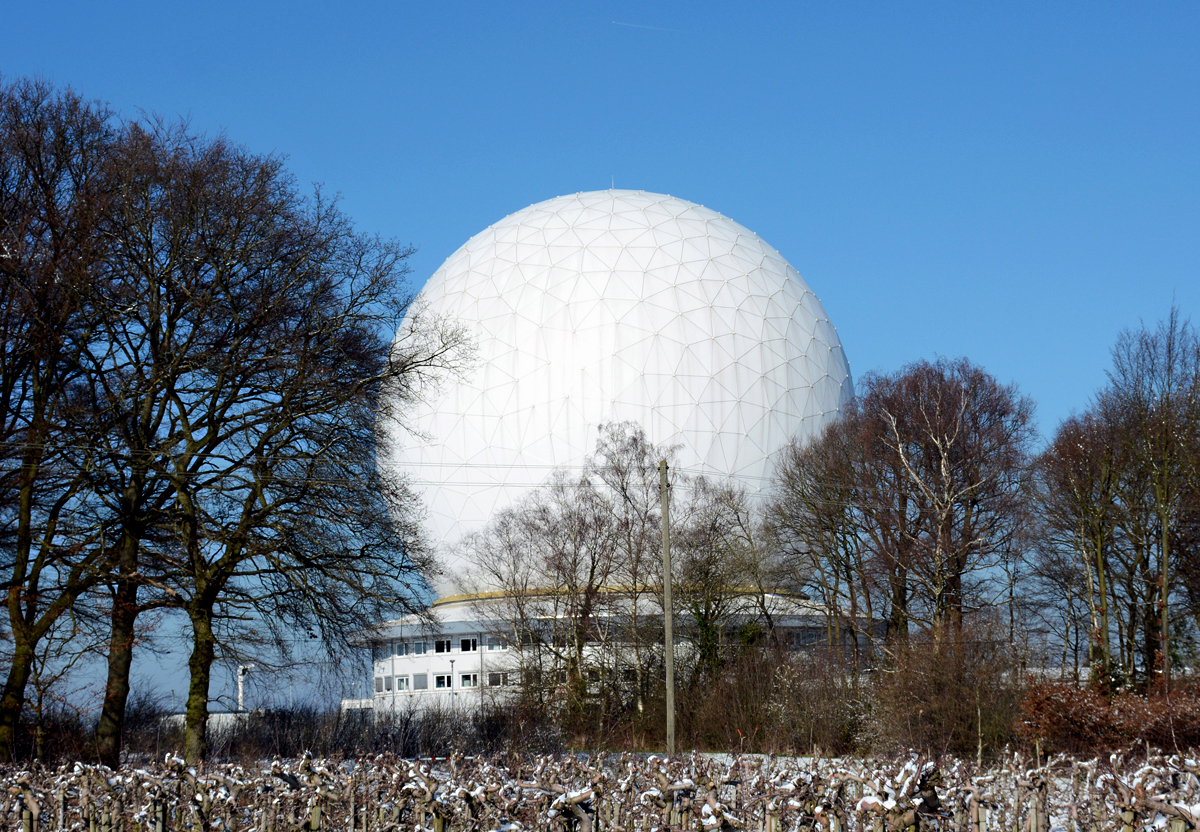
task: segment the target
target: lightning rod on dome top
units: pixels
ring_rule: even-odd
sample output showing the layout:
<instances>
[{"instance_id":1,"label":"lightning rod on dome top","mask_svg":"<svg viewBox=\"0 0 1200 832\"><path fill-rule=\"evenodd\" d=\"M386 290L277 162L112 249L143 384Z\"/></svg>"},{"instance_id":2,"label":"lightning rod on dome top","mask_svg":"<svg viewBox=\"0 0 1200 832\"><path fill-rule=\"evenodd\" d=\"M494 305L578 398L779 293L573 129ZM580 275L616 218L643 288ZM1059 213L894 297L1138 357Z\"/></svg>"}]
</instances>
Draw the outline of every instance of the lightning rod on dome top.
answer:
<instances>
[{"instance_id":1,"label":"lightning rod on dome top","mask_svg":"<svg viewBox=\"0 0 1200 832\"><path fill-rule=\"evenodd\" d=\"M670 545L668 465L665 459L659 461L662 526L664 636L664 658L666 681L666 736L667 754L675 755L675 712L674 689L673 624L672 575Z\"/></svg>"}]
</instances>

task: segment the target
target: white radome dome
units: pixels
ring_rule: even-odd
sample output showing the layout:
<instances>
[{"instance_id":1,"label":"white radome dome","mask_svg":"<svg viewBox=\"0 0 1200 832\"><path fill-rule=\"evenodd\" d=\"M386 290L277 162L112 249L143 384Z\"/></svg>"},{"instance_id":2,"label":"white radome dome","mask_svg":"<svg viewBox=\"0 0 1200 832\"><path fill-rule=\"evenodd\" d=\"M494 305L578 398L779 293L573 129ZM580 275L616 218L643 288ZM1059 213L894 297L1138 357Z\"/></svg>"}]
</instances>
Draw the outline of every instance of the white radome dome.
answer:
<instances>
[{"instance_id":1,"label":"white radome dome","mask_svg":"<svg viewBox=\"0 0 1200 832\"><path fill-rule=\"evenodd\" d=\"M434 587L445 597L465 566L453 560L453 544L548 479L555 467L579 468L594 450L602 423L637 421L654 444L679 444L676 465L689 474L734 479L753 493L769 488L774 455L794 437L812 437L839 412L852 395L851 374L837 334L822 305L798 272L756 234L713 210L673 197L638 191L609 190L558 197L513 213L472 238L446 260L422 289L416 307L424 313L457 320L476 340L477 360L464 377L446 384L406 420L423 438L398 429L388 464L407 474L425 496L428 530L444 552L445 577Z\"/></svg>"}]
</instances>

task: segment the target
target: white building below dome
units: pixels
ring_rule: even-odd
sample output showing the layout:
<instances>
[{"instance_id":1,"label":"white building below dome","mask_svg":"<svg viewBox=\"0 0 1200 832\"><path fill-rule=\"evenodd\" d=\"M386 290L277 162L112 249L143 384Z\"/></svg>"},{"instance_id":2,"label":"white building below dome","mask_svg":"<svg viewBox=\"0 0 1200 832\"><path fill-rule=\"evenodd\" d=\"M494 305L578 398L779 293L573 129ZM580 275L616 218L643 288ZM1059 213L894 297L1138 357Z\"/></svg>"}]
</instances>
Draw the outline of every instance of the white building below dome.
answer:
<instances>
[{"instance_id":1,"label":"white building below dome","mask_svg":"<svg viewBox=\"0 0 1200 832\"><path fill-rule=\"evenodd\" d=\"M486 704L502 704L518 695L530 672L542 675L541 686L549 707L562 699L553 690L565 682L565 671L535 638L522 639L513 634L503 597L464 596L436 601L428 616L411 615L380 624L361 634L361 643L373 651L369 698L343 700L343 709L370 708L377 718L431 711L470 713ZM745 624L761 621L760 608L769 610L780 645L795 652L828 641L827 609L803 596L771 593L759 598L746 597L740 612L730 616L725 626L729 638ZM589 673L617 672L634 660L629 644L603 638L588 648L586 665ZM598 628L620 630L627 610L620 602L596 618ZM682 637L676 645L677 661L686 661L688 647ZM676 613L677 633L682 633L688 624L687 613ZM646 626L653 626L655 616L649 614ZM661 669L661 650L654 659ZM661 610L656 619L661 629Z\"/></svg>"}]
</instances>

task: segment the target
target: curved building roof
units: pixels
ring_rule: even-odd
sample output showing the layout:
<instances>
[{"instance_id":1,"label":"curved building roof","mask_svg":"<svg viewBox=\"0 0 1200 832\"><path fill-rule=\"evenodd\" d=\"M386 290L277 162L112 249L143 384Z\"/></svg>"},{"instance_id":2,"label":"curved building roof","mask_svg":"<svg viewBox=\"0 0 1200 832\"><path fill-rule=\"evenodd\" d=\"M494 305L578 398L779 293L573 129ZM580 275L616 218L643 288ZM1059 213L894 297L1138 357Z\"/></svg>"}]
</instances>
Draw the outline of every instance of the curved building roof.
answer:
<instances>
[{"instance_id":1,"label":"curved building roof","mask_svg":"<svg viewBox=\"0 0 1200 832\"><path fill-rule=\"evenodd\" d=\"M688 473L735 478L752 492L768 487L773 455L794 436L812 437L851 398L851 374L836 331L815 293L780 253L743 226L710 209L674 197L638 191L609 190L558 197L514 213L476 235L445 261L422 290L417 309L461 321L476 339L478 359L472 370L418 408L412 423L424 440L397 431L391 462L408 473L424 493L434 538L449 545L546 479L556 466L577 467L594 451L599 427L604 422L638 421L654 444L678 444L677 464Z\"/></svg>"}]
</instances>

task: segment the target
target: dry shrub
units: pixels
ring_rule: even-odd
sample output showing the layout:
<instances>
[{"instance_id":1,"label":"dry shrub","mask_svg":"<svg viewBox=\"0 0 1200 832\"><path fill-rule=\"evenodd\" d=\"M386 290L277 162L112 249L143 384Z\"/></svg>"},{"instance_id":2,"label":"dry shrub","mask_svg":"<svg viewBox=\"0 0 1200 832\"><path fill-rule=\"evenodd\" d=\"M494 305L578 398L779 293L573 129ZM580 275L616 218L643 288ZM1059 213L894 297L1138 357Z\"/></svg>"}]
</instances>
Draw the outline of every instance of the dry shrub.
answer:
<instances>
[{"instance_id":1,"label":"dry shrub","mask_svg":"<svg viewBox=\"0 0 1200 832\"><path fill-rule=\"evenodd\" d=\"M1193 687L1176 689L1169 698L1158 692L1148 695L1129 693L1107 696L1098 691L1068 683L1031 683L1021 704L1017 733L1028 745L1038 741L1048 751L1090 755L1148 742L1155 747L1182 750L1200 747L1200 691Z\"/></svg>"},{"instance_id":2,"label":"dry shrub","mask_svg":"<svg viewBox=\"0 0 1200 832\"><path fill-rule=\"evenodd\" d=\"M1123 744L1118 726L1114 723L1110 700L1094 690L1064 683L1030 683L1021 704L1019 720L1016 728L1018 736L1030 745L1039 741L1046 752L1062 752L1087 755L1096 750L1109 749Z\"/></svg>"},{"instance_id":3,"label":"dry shrub","mask_svg":"<svg viewBox=\"0 0 1200 832\"><path fill-rule=\"evenodd\" d=\"M773 695L777 716L794 749L812 750L839 755L859 750L864 740L864 725L869 721L873 704L867 684L846 659L834 653L821 650L792 657L777 670Z\"/></svg>"},{"instance_id":4,"label":"dry shrub","mask_svg":"<svg viewBox=\"0 0 1200 832\"><path fill-rule=\"evenodd\" d=\"M1131 741L1146 742L1161 748L1191 749L1200 747L1200 690L1188 687L1173 692L1169 698L1159 693L1146 697L1133 694L1123 694L1114 698L1113 707L1117 721Z\"/></svg>"},{"instance_id":5,"label":"dry shrub","mask_svg":"<svg viewBox=\"0 0 1200 832\"><path fill-rule=\"evenodd\" d=\"M726 665L716 678L707 680L690 690L682 689L677 692L678 738L681 746L704 750L716 748L755 751L775 750L779 740L772 724L769 709L774 683L774 668L764 651L754 649L747 651Z\"/></svg>"},{"instance_id":6,"label":"dry shrub","mask_svg":"<svg viewBox=\"0 0 1200 832\"><path fill-rule=\"evenodd\" d=\"M16 728L12 752L13 760L35 760L51 764L64 761L89 760L94 759L93 728L79 710L63 703L54 702L46 706L39 725L27 708Z\"/></svg>"},{"instance_id":7,"label":"dry shrub","mask_svg":"<svg viewBox=\"0 0 1200 832\"><path fill-rule=\"evenodd\" d=\"M1021 698L1015 676L1010 648L1006 641L986 637L987 631L912 639L908 645L895 648L890 666L876 675L875 689L881 750L911 748L939 754L975 755L981 746L988 755L1011 741L1013 721Z\"/></svg>"},{"instance_id":8,"label":"dry shrub","mask_svg":"<svg viewBox=\"0 0 1200 832\"><path fill-rule=\"evenodd\" d=\"M533 712L521 703L452 710L447 708L401 709L376 715L369 711L324 710L310 706L255 712L233 730L210 732L210 755L211 759L250 761L274 757L297 757L309 751L320 756L351 757L383 753L404 757L446 756L451 753L488 756L505 753L547 753L562 750L557 730L543 712Z\"/></svg>"},{"instance_id":9,"label":"dry shrub","mask_svg":"<svg viewBox=\"0 0 1200 832\"><path fill-rule=\"evenodd\" d=\"M850 668L823 651L797 654L765 647L756 647L744 651L725 666L719 677L689 692L681 692L679 700L679 738L683 746L712 751L777 752L808 752L817 749L836 754L855 750L863 708L858 686Z\"/></svg>"}]
</instances>

